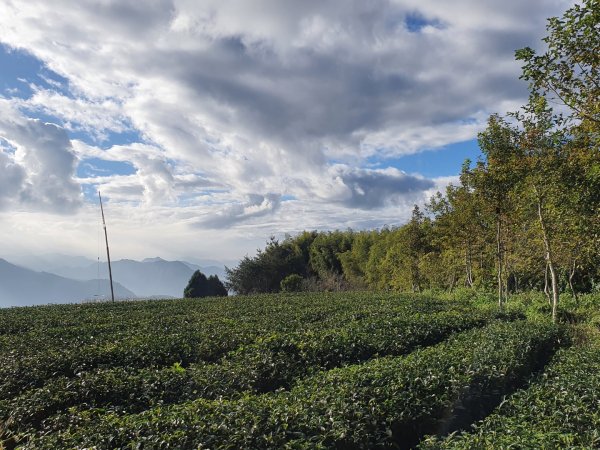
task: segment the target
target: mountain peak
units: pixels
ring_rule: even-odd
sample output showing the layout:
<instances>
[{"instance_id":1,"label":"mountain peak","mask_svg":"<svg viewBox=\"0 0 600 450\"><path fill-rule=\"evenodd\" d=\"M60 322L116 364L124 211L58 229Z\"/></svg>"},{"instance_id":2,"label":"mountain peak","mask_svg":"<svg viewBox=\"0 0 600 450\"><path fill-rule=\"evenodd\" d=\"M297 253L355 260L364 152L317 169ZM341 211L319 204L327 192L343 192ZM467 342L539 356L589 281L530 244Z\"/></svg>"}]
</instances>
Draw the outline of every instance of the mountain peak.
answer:
<instances>
[{"instance_id":1,"label":"mountain peak","mask_svg":"<svg viewBox=\"0 0 600 450\"><path fill-rule=\"evenodd\" d=\"M165 262L167 261L160 257L156 257L152 258L146 258L141 261L144 263L161 262Z\"/></svg>"}]
</instances>

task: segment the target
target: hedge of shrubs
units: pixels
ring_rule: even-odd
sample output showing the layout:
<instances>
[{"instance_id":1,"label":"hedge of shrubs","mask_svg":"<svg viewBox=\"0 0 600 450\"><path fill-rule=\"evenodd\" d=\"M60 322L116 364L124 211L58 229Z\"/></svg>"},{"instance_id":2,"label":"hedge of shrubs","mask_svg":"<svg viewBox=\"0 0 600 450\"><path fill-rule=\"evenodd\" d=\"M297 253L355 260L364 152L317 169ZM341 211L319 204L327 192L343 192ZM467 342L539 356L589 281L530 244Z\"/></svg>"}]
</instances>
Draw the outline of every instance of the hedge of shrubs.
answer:
<instances>
[{"instance_id":1,"label":"hedge of shrubs","mask_svg":"<svg viewBox=\"0 0 600 450\"><path fill-rule=\"evenodd\" d=\"M589 342L559 351L549 366L536 383L532 383L529 388L518 392L505 402L491 415L469 432L450 436L445 439L431 438L422 444L422 449L503 449L526 448L536 449L565 448L600 448L600 339L596 336Z\"/></svg>"},{"instance_id":2,"label":"hedge of shrubs","mask_svg":"<svg viewBox=\"0 0 600 450\"><path fill-rule=\"evenodd\" d=\"M170 367L136 369L121 367L85 372L74 378L62 376L48 380L42 387L31 389L12 399L0 402L0 420L13 424L7 429L14 433L28 434L37 429L44 429L42 422L47 418L72 406L102 407L121 412L138 412L155 406L203 398L211 399L237 397L247 392L256 393L267 392L289 387L295 382L315 372L387 355L403 355L416 348L437 343L454 333L483 325L495 319L499 314L473 312L467 315L454 312L429 313L398 318L393 316L366 319L354 322L347 327L269 335L229 353L217 363L195 363L185 367L177 362Z\"/></svg>"},{"instance_id":3,"label":"hedge of shrubs","mask_svg":"<svg viewBox=\"0 0 600 450\"><path fill-rule=\"evenodd\" d=\"M522 386L536 370L540 369L560 345L567 341L562 329L550 324L515 321L508 323L495 323L486 327L461 333L435 346L417 350L406 356L384 357L315 374L299 381L288 391L278 391L260 395L247 394L239 398L210 400L202 399L164 407L156 407L138 414L123 414L103 409L73 410L67 415L58 415L48 420L52 433L40 433L25 443L23 448L206 448L370 448L390 446L405 448L415 445L423 435L446 433L482 417L501 401L503 396Z\"/></svg>"}]
</instances>

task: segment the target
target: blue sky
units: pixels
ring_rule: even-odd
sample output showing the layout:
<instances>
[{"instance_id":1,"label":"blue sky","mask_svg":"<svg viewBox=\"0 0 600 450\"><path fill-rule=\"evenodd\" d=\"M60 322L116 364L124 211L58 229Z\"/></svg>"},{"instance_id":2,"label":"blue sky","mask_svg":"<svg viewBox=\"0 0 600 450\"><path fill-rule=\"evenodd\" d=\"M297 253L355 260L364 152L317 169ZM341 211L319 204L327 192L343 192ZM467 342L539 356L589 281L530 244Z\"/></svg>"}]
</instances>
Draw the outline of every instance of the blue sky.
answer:
<instances>
[{"instance_id":1,"label":"blue sky","mask_svg":"<svg viewBox=\"0 0 600 450\"><path fill-rule=\"evenodd\" d=\"M463 162L468 159L473 162L483 157L476 138L471 140L449 144L438 148L428 149L424 149L420 152L395 158L386 158L382 160L376 157L369 160L373 167L393 166L411 174L419 174L427 178L446 177L456 176L460 172Z\"/></svg>"},{"instance_id":2,"label":"blue sky","mask_svg":"<svg viewBox=\"0 0 600 450\"><path fill-rule=\"evenodd\" d=\"M508 0L503 2L412 0L359 2L204 0L201 5L183 0L87 2L74 9L69 1L11 0L0 6L0 162L0 231L17 236L4 250L7 255L42 251L97 256L89 237L97 232L97 190L103 193L116 250L121 257L190 257L232 261L260 247L268 237L308 229L367 228L404 223L415 203L423 205L432 194L456 181L463 160L480 158L476 138L490 114L516 110L528 95L513 50L525 46L541 48L546 18L563 13L573 2Z\"/></svg>"},{"instance_id":3,"label":"blue sky","mask_svg":"<svg viewBox=\"0 0 600 450\"><path fill-rule=\"evenodd\" d=\"M0 74L0 87L4 95L15 96L22 98L29 98L32 94L32 90L29 85L34 84L50 88L54 87L47 80L63 84L68 84L68 81L59 75L45 67L44 63L32 55L25 51L11 48L5 45L0 45L0 67L2 67ZM68 91L64 91L68 96Z\"/></svg>"}]
</instances>

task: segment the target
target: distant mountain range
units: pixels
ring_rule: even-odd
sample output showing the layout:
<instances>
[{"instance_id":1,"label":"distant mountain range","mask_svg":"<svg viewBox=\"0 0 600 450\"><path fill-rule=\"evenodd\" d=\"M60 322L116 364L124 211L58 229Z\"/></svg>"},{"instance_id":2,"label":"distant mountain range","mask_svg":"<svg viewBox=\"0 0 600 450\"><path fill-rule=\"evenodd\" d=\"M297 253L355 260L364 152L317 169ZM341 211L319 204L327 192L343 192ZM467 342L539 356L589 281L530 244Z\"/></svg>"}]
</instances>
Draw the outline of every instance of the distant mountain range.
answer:
<instances>
[{"instance_id":1,"label":"distant mountain range","mask_svg":"<svg viewBox=\"0 0 600 450\"><path fill-rule=\"evenodd\" d=\"M89 299L110 298L110 289L107 263L98 263L82 257L71 257L63 259L65 266L56 261L47 264L43 258L31 265L35 270L30 269L10 263L0 258L0 307L38 304L75 302ZM207 275L217 274L222 281L225 277L224 267L214 266L201 267L185 261L168 261L157 257L137 261L125 259L111 262L116 298L141 298L182 297L184 288L195 270L200 270ZM42 271L39 267L48 267Z\"/></svg>"},{"instance_id":2,"label":"distant mountain range","mask_svg":"<svg viewBox=\"0 0 600 450\"><path fill-rule=\"evenodd\" d=\"M214 267L200 267L190 263L179 261L167 261L161 258L150 258L138 261L124 259L111 262L113 280L120 283L141 297L154 296L165 296L182 297L184 289L195 270L201 270L205 275L216 274L221 279L225 277L224 268ZM98 278L98 272L104 278L108 278L108 263L92 263L81 267L71 267L55 268L52 272L65 277L80 280Z\"/></svg>"},{"instance_id":3,"label":"distant mountain range","mask_svg":"<svg viewBox=\"0 0 600 450\"><path fill-rule=\"evenodd\" d=\"M12 264L5 260L0 258L0 306L24 306L38 304L79 302L85 300L93 300L99 298L98 292L110 292L109 282L105 279L93 279L84 281L70 279L46 272L38 272ZM114 286L116 298L135 298L135 294L120 284L115 282Z\"/></svg>"}]
</instances>

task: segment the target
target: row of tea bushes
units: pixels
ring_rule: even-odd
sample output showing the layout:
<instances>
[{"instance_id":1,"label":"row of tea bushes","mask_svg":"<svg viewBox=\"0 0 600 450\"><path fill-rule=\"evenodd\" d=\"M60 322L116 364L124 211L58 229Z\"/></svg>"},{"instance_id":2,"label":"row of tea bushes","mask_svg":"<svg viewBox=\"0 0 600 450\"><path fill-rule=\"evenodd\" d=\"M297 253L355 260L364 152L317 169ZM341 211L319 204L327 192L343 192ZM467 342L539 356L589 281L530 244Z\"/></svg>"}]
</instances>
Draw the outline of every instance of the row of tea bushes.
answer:
<instances>
[{"instance_id":1,"label":"row of tea bushes","mask_svg":"<svg viewBox=\"0 0 600 450\"><path fill-rule=\"evenodd\" d=\"M592 342L560 350L538 381L527 388L516 393L470 432L451 436L445 439L431 438L422 444L422 449L503 449L600 448L600 339L596 336Z\"/></svg>"},{"instance_id":2,"label":"row of tea bushes","mask_svg":"<svg viewBox=\"0 0 600 450\"><path fill-rule=\"evenodd\" d=\"M261 395L249 395L233 400L199 400L167 407L158 407L139 414L126 415L94 409L66 417L53 417L55 433L41 434L25 443L24 448L46 449L95 447L100 448L209 448L213 449L254 448L368 448L384 446L410 447L426 434L444 432L476 419L490 411L503 396L519 387L547 361L565 338L562 329L550 324L516 321L509 323L495 323L484 328L461 333L438 345L416 351L405 357L383 357L362 364L343 367L320 373L299 382L291 390Z\"/></svg>"},{"instance_id":3,"label":"row of tea bushes","mask_svg":"<svg viewBox=\"0 0 600 450\"><path fill-rule=\"evenodd\" d=\"M261 296L235 299L192 301L155 301L84 305L59 305L51 307L16 308L0 311L0 326L13 320L24 326L26 331L8 332L14 328L4 325L5 334L0 337L0 400L15 397L27 389L43 387L47 380L59 377L73 378L90 371L115 367L136 368L153 368L170 366L176 363L186 365L201 361L215 362L225 354L266 335L344 326L349 323L366 318L388 317L392 314L402 316L419 312L432 313L446 309L464 311L463 305L433 300L416 301L404 296L380 296L363 293L330 295L320 293L301 296Z\"/></svg>"},{"instance_id":4,"label":"row of tea bushes","mask_svg":"<svg viewBox=\"0 0 600 450\"><path fill-rule=\"evenodd\" d=\"M393 314L355 321L345 327L316 331L275 334L259 338L255 343L243 346L229 353L217 364L198 363L185 367L178 363L170 367L141 369L117 368L91 371L74 378L60 377L49 380L43 387L28 390L13 399L0 402L0 419L11 433L29 434L33 430L43 428L42 422L50 416L73 406L102 407L130 413L142 411L151 407L201 398L213 399L238 397L245 392L260 393L288 387L297 381L313 373L386 355L403 355L416 348L431 345L441 341L453 333L481 326L500 317L504 319L515 318L494 313L474 312L469 314L450 312L419 314L398 318Z\"/></svg>"}]
</instances>

